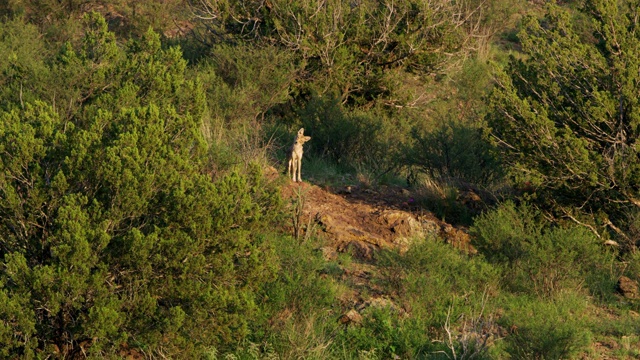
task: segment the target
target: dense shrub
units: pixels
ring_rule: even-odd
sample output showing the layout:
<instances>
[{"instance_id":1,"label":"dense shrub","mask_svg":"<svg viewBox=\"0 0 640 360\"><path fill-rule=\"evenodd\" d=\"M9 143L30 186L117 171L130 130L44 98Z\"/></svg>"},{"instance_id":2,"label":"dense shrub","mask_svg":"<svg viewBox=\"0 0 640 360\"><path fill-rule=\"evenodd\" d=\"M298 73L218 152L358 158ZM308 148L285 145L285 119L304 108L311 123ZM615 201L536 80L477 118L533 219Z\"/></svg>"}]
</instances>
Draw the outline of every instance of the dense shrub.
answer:
<instances>
[{"instance_id":1,"label":"dense shrub","mask_svg":"<svg viewBox=\"0 0 640 360\"><path fill-rule=\"evenodd\" d=\"M524 204L517 206L512 202L506 202L496 209L478 217L470 232L474 235L473 244L490 261L504 266L504 282L512 291L536 294L545 297L551 297L566 289L580 289L586 280L588 286L598 287L597 283L589 283L589 281L610 281L601 277L602 274L609 274L609 278L613 276L609 268L613 255L604 249L595 235L586 228L579 226L553 226L545 221L531 206Z\"/></svg>"},{"instance_id":2,"label":"dense shrub","mask_svg":"<svg viewBox=\"0 0 640 360\"><path fill-rule=\"evenodd\" d=\"M448 120L429 130L422 128L415 128L412 133L414 145L408 152L408 163L418 167L434 179L439 179L443 178L459 182L487 186L491 185L500 179L502 175L499 160L493 146L484 136L482 127L453 120Z\"/></svg>"},{"instance_id":3,"label":"dense shrub","mask_svg":"<svg viewBox=\"0 0 640 360\"><path fill-rule=\"evenodd\" d=\"M302 89L315 89L321 94L336 93L341 101L359 104L371 103L381 98L387 98L392 91L386 78L386 74L399 70L414 78L442 71L441 65L452 56L467 55L478 39L474 36L482 26L477 26L485 16L483 12L474 11L476 4L474 0L455 3L445 1L425 2L411 0L400 3L396 2L362 0L358 4L345 0L317 4L312 1L291 2L275 0L264 6L250 6L242 1L221 2L206 0L192 3L195 13L201 15L203 20L200 24L207 29L204 40L214 44L224 41L234 43L245 41L258 46L268 46L284 49L293 54L301 65ZM391 98L391 102L403 104L396 98Z\"/></svg>"},{"instance_id":4,"label":"dense shrub","mask_svg":"<svg viewBox=\"0 0 640 360\"><path fill-rule=\"evenodd\" d=\"M480 258L471 258L449 245L437 239L417 240L404 255L397 252L382 252L379 260L382 276L381 284L402 303L403 308L410 312L409 319L402 319L402 330L393 335L399 337L393 341L398 344L404 344L405 351L415 356L434 356L437 352L450 350L444 345L444 341L435 341L444 339L447 321L451 321L451 330L461 328L467 319L480 316L486 298L496 296L498 277L498 273L494 267ZM462 347L458 341L454 339L454 347ZM485 316L493 310L488 305ZM397 345L394 350L404 348Z\"/></svg>"},{"instance_id":5,"label":"dense shrub","mask_svg":"<svg viewBox=\"0 0 640 360\"><path fill-rule=\"evenodd\" d=\"M561 216L575 216L577 212L593 223L611 223L612 234L628 233L620 237L625 239L630 231L627 227L626 211L638 209L640 190L637 185L640 180L640 151L635 142L640 134L637 124L640 106L637 95L640 88L640 65L635 54L640 45L640 39L637 35L637 10L640 5L639 0L629 0L614 4L605 0L586 0L578 7L580 14L575 17L569 8L555 4L547 6L544 16L529 16L523 19L522 29L518 34L522 56L512 56L507 67L496 75L496 86L491 98L491 110L488 117L495 138L503 150L504 158L515 181L535 192L533 199L538 205Z\"/></svg>"},{"instance_id":6,"label":"dense shrub","mask_svg":"<svg viewBox=\"0 0 640 360\"><path fill-rule=\"evenodd\" d=\"M403 319L394 308L373 308L365 310L362 325L346 327L339 335L336 340L339 345L351 347L347 353L353 358L362 357L367 353L369 358L386 359L397 357L408 358L415 356L415 352L427 342L428 336L424 332L424 326L409 319Z\"/></svg>"},{"instance_id":7,"label":"dense shrub","mask_svg":"<svg viewBox=\"0 0 640 360\"><path fill-rule=\"evenodd\" d=\"M510 333L505 337L506 349L512 359L563 359L572 357L586 349L591 339L591 335L583 315L586 310L586 303L582 297L569 293L564 293L562 299L552 302L548 302L528 297L517 297L510 300L505 310L505 316L499 320L505 328L510 329Z\"/></svg>"},{"instance_id":8,"label":"dense shrub","mask_svg":"<svg viewBox=\"0 0 640 360\"><path fill-rule=\"evenodd\" d=\"M277 212L280 201L275 189L264 184L260 171L253 166L249 172L229 171L211 181L209 153L199 126L205 105L201 85L185 78L186 64L177 48L162 50L158 36L150 31L140 42L130 42L124 50L117 46L102 17L90 14L84 46L78 49L66 45L56 59L49 59L52 76L59 76L60 97L42 95L40 100L9 103L0 110L0 163L0 299L0 356L9 358L42 356L75 357L85 354L97 357L115 356L121 349L138 348L149 354L179 353L194 358L209 345L244 338L256 308L255 296L258 285L273 278L275 270L272 249L263 236ZM82 86L76 84L78 74L84 75ZM56 99L70 107L48 103Z\"/></svg>"},{"instance_id":9,"label":"dense shrub","mask_svg":"<svg viewBox=\"0 0 640 360\"><path fill-rule=\"evenodd\" d=\"M310 152L347 166L356 167L363 166L372 170L377 177L403 165L400 159L400 153L408 137L408 127L402 118L390 118L381 111L353 111L342 106L337 98L329 96L323 96L313 95L305 105L298 112L302 126L306 128L308 134L312 137L309 148Z\"/></svg>"},{"instance_id":10,"label":"dense shrub","mask_svg":"<svg viewBox=\"0 0 640 360\"><path fill-rule=\"evenodd\" d=\"M451 72L448 79L439 83L435 90L438 91L432 104L430 104L427 118L412 122L411 145L406 151L406 162L417 168L434 180L444 179L456 185L469 184L486 187L494 185L502 179L503 173L499 154L496 147L490 140L483 119L487 110L486 105L481 99L488 94L491 88L491 69L479 59L468 59L459 71Z\"/></svg>"},{"instance_id":11,"label":"dense shrub","mask_svg":"<svg viewBox=\"0 0 640 360\"><path fill-rule=\"evenodd\" d=\"M454 248L438 239L429 238L414 242L406 253L402 254L395 252L385 252L380 255L379 266L388 274L385 278L398 280L398 282L387 284L397 287L397 292L423 296L433 296L433 300L451 297L451 293L460 293L471 290L481 294L488 283L495 283L498 277L498 273L494 267L480 258L470 258L459 250ZM422 303L428 304L437 301L426 301ZM422 291L422 289L430 289L429 293Z\"/></svg>"},{"instance_id":12,"label":"dense shrub","mask_svg":"<svg viewBox=\"0 0 640 360\"><path fill-rule=\"evenodd\" d=\"M45 58L51 54L35 25L26 24L19 20L5 22L0 22L0 53L5 54L0 64L0 99L0 109L6 109L8 106L26 102L32 102L45 92L51 80L50 70L45 64Z\"/></svg>"}]
</instances>

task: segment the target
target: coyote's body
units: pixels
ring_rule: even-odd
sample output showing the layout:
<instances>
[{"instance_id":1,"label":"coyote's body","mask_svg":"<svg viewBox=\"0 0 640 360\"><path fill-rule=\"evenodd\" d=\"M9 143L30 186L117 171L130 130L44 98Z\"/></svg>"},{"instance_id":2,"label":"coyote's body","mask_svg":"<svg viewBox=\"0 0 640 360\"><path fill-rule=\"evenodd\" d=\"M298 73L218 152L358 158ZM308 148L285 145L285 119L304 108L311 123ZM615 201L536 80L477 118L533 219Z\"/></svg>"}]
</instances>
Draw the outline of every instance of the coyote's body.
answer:
<instances>
[{"instance_id":1,"label":"coyote's body","mask_svg":"<svg viewBox=\"0 0 640 360\"><path fill-rule=\"evenodd\" d=\"M304 136L304 128L301 128L298 132L294 140L293 144L289 150L287 154L288 170L288 176L291 177L294 182L302 182L301 175L301 164L303 153L303 144L312 138L308 136ZM296 178L296 173L297 175L297 181Z\"/></svg>"}]
</instances>

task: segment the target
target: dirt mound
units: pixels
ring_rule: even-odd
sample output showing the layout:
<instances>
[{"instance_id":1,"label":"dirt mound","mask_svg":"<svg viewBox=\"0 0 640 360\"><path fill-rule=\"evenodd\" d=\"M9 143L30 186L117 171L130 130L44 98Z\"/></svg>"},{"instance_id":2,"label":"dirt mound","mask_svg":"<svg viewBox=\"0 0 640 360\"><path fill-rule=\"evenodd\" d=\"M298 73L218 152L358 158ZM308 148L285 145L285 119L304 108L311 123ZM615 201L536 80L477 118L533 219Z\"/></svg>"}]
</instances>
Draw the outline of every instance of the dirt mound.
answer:
<instances>
[{"instance_id":1,"label":"dirt mound","mask_svg":"<svg viewBox=\"0 0 640 360\"><path fill-rule=\"evenodd\" d=\"M465 229L454 227L437 219L431 213L415 208L412 204L411 193L405 189L393 187L383 187L377 190L352 186L333 193L317 186L306 183L295 183L291 182L284 187L283 196L295 206L296 202L302 205L298 224L317 224L318 233L326 239L330 247L340 252L349 250L361 259L371 260L376 250L383 248L397 248L405 251L413 238L420 237L435 236L443 239L454 246L468 252L474 253L475 249L469 244L469 237Z\"/></svg>"}]
</instances>

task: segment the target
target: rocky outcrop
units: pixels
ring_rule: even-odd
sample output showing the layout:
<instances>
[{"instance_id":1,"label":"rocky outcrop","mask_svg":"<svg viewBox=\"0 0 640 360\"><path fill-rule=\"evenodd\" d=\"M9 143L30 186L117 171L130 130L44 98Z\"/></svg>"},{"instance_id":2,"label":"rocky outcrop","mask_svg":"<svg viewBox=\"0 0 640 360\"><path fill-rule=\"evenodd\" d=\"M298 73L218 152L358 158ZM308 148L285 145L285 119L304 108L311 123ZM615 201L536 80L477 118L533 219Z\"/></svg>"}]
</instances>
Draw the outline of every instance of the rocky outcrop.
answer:
<instances>
[{"instance_id":1,"label":"rocky outcrop","mask_svg":"<svg viewBox=\"0 0 640 360\"><path fill-rule=\"evenodd\" d=\"M338 322L344 325L359 324L362 322L362 316L355 309L351 309L340 317L338 320Z\"/></svg>"},{"instance_id":2,"label":"rocky outcrop","mask_svg":"<svg viewBox=\"0 0 640 360\"><path fill-rule=\"evenodd\" d=\"M640 294L639 289L637 282L625 276L621 276L618 281L617 285L617 289L620 294L626 298L631 299L638 299Z\"/></svg>"},{"instance_id":3,"label":"rocky outcrop","mask_svg":"<svg viewBox=\"0 0 640 360\"><path fill-rule=\"evenodd\" d=\"M439 238L457 248L469 253L476 253L475 249L471 246L469 235L465 229L452 226L434 217L432 213L417 211L409 207L395 206L391 203L392 197L402 206L403 199L410 196L406 190L388 194L383 198L378 194L372 194L358 188L350 187L339 195L331 193L319 187L305 183L300 183L284 189L291 192L287 197L294 198L295 193L302 194L306 202L303 211L303 224L310 219L316 223L317 234L327 239L328 245L340 252L350 252L360 259L372 260L377 250L385 248L393 248L406 251L413 240L426 237ZM326 259L335 257L323 250Z\"/></svg>"}]
</instances>

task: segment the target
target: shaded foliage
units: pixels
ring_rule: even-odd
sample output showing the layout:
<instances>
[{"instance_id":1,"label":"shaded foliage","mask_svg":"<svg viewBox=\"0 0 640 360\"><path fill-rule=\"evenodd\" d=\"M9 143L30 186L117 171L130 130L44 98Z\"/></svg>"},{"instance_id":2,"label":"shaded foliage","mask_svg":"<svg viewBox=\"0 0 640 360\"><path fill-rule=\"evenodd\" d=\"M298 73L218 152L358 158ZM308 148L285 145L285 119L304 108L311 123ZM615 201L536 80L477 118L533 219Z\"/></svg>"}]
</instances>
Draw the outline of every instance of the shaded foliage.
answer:
<instances>
[{"instance_id":1,"label":"shaded foliage","mask_svg":"<svg viewBox=\"0 0 640 360\"><path fill-rule=\"evenodd\" d=\"M487 29L485 7L496 11L491 15L499 18L504 11L497 2L490 3L470 1L459 2L441 1L430 2L418 1L350 1L342 0L319 2L259 1L231 0L227 1L193 1L192 6L201 19L202 39L213 44L224 42L235 44L245 42L279 48L296 54L296 62L305 92L312 90L320 94L337 94L342 102L358 106L391 96L393 90L389 76L394 68L419 76L442 72L452 54L464 57L477 45L475 36Z\"/></svg>"},{"instance_id":2,"label":"shaded foliage","mask_svg":"<svg viewBox=\"0 0 640 360\"><path fill-rule=\"evenodd\" d=\"M467 125L463 123L452 121L448 121L430 132L423 130L414 129L412 133L415 144L408 153L408 164L417 166L423 171L429 174L434 179L442 178L460 182L487 186L493 184L502 178L501 164L494 147L487 138L482 127Z\"/></svg>"},{"instance_id":3,"label":"shaded foliage","mask_svg":"<svg viewBox=\"0 0 640 360\"><path fill-rule=\"evenodd\" d=\"M626 239L624 222L628 214L636 213L640 204L640 190L637 186L640 164L637 147L639 110L637 93L640 63L636 55L640 48L640 38L638 34L638 3L634 1L617 2L595 0L586 2L581 9L589 20L588 28L593 34L593 38L585 38L583 29L576 30L576 26L568 12L556 5L550 5L544 18L527 17L519 35L524 57L512 58L508 67L496 77L497 86L492 98L490 125L510 164L515 180L533 190L535 200L560 217L571 218L577 221L593 221Z\"/></svg>"}]
</instances>

